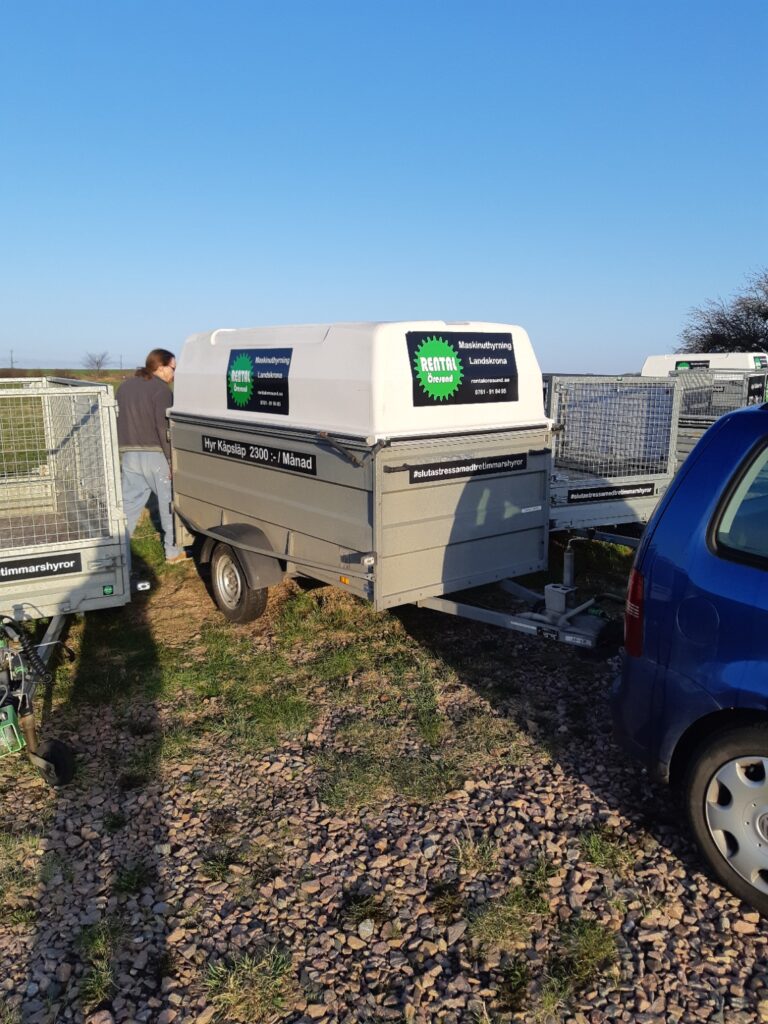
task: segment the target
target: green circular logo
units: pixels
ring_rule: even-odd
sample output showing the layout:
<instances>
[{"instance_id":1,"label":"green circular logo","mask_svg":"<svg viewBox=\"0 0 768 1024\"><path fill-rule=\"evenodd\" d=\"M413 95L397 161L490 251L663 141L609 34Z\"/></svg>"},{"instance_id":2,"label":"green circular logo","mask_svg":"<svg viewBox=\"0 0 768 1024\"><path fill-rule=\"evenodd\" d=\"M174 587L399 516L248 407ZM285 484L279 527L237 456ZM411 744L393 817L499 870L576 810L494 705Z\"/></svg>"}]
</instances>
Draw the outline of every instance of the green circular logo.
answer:
<instances>
[{"instance_id":1,"label":"green circular logo","mask_svg":"<svg viewBox=\"0 0 768 1024\"><path fill-rule=\"evenodd\" d=\"M414 355L414 368L419 385L428 396L437 401L443 401L455 394L459 387L463 378L463 369L461 358L451 344L441 337L434 336L424 339Z\"/></svg>"},{"instance_id":2,"label":"green circular logo","mask_svg":"<svg viewBox=\"0 0 768 1024\"><path fill-rule=\"evenodd\" d=\"M247 406L253 394L254 384L253 364L250 357L245 353L241 353L232 362L229 368L227 380L229 393L234 403L238 406L243 407Z\"/></svg>"}]
</instances>

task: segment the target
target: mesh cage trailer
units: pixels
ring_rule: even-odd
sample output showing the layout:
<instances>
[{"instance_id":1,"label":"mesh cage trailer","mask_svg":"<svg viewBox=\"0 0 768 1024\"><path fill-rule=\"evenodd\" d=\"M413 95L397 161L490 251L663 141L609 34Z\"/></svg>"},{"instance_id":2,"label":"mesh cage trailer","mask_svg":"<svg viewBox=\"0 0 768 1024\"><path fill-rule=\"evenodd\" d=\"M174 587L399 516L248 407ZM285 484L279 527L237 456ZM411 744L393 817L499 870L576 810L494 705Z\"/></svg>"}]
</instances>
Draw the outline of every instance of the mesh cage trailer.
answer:
<instances>
[{"instance_id":1,"label":"mesh cage trailer","mask_svg":"<svg viewBox=\"0 0 768 1024\"><path fill-rule=\"evenodd\" d=\"M550 487L550 523L553 530L572 529L646 522L669 484L676 469L676 442L680 393L675 381L669 378L645 378L630 376L549 375L545 378L547 409L553 421L552 477Z\"/></svg>"},{"instance_id":2,"label":"mesh cage trailer","mask_svg":"<svg viewBox=\"0 0 768 1024\"><path fill-rule=\"evenodd\" d=\"M678 466L686 459L699 439L712 423L726 413L748 405L763 404L768 398L768 373L754 371L709 369L704 368L683 370L670 374L670 378L678 383L681 395L679 412L676 453Z\"/></svg>"},{"instance_id":3,"label":"mesh cage trailer","mask_svg":"<svg viewBox=\"0 0 768 1024\"><path fill-rule=\"evenodd\" d=\"M45 618L124 604L130 599L125 519L122 511L116 427L116 406L111 387L61 378L8 378L0 381L0 614L16 620Z\"/></svg>"}]
</instances>

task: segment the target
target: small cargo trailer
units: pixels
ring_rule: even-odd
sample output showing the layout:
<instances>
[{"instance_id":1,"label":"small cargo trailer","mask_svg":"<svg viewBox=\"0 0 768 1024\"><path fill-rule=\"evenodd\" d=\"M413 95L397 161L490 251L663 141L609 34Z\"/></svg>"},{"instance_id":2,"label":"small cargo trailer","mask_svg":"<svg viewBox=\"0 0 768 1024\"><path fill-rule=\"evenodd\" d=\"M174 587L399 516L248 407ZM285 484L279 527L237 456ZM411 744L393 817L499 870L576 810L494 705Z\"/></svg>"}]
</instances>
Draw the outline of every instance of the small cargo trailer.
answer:
<instances>
[{"instance_id":1,"label":"small cargo trailer","mask_svg":"<svg viewBox=\"0 0 768 1024\"><path fill-rule=\"evenodd\" d=\"M671 481L676 468L675 458L679 394L676 383L668 378L643 378L638 376L548 375L546 381L547 410L553 421L553 449L550 521L552 530L590 529L603 526L646 522Z\"/></svg>"},{"instance_id":2,"label":"small cargo trailer","mask_svg":"<svg viewBox=\"0 0 768 1024\"><path fill-rule=\"evenodd\" d=\"M675 379L680 387L681 395L677 437L677 466L681 465L706 430L724 414L746 406L763 404L768 398L768 372L751 370L688 369L671 374L669 379Z\"/></svg>"},{"instance_id":3,"label":"small cargo trailer","mask_svg":"<svg viewBox=\"0 0 768 1024\"><path fill-rule=\"evenodd\" d=\"M729 353L699 353L649 356L645 361L641 373L643 377L665 375L677 381L681 390L676 457L677 466L681 465L699 439L712 423L726 413L748 405L761 404L768 399L768 354L760 352L733 352Z\"/></svg>"},{"instance_id":4,"label":"small cargo trailer","mask_svg":"<svg viewBox=\"0 0 768 1024\"><path fill-rule=\"evenodd\" d=\"M413 602L453 613L472 614L444 595L544 569L547 565L551 427L544 413L540 370L528 336L519 326L476 322L412 321L219 330L190 337L179 354L170 424L176 514L181 542L199 541L199 558L210 567L213 597L232 621L247 621L263 611L267 588L288 576L330 583L372 602L378 610ZM597 631L594 615L580 633L578 614L561 591L548 591L548 609L531 618L494 613L500 624L593 647Z\"/></svg>"},{"instance_id":5,"label":"small cargo trailer","mask_svg":"<svg viewBox=\"0 0 768 1024\"><path fill-rule=\"evenodd\" d=\"M50 784L67 782L75 768L70 750L54 739L37 745L31 702L38 683L47 677L46 662L68 613L124 605L130 598L126 526L122 508L116 426L116 404L110 387L73 379L41 378L7 378L0 381L0 755L26 749L31 761ZM26 620L51 619L42 643L35 647L23 625Z\"/></svg>"}]
</instances>

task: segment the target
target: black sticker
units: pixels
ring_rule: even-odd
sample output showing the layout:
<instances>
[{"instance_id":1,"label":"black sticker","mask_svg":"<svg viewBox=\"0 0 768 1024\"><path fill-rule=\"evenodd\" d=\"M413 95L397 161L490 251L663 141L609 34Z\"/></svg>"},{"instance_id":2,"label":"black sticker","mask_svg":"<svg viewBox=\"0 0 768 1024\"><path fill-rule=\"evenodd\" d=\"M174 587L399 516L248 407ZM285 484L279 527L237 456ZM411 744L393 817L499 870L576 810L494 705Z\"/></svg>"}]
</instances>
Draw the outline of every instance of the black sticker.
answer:
<instances>
[{"instance_id":1,"label":"black sticker","mask_svg":"<svg viewBox=\"0 0 768 1024\"><path fill-rule=\"evenodd\" d=\"M580 504L594 502L612 501L626 498L643 497L655 495L655 483L640 483L642 484L586 488L571 490L567 491L567 503L572 504Z\"/></svg>"},{"instance_id":2,"label":"black sticker","mask_svg":"<svg viewBox=\"0 0 768 1024\"><path fill-rule=\"evenodd\" d=\"M260 349L234 349L230 352L226 377L227 409L232 410L289 415L289 374L292 355L292 348Z\"/></svg>"},{"instance_id":3,"label":"black sticker","mask_svg":"<svg viewBox=\"0 0 768 1024\"><path fill-rule=\"evenodd\" d=\"M234 441L225 438L203 434L201 441L202 449L204 453L243 462L315 476L317 472L315 454L299 452L288 449L271 447L247 442Z\"/></svg>"},{"instance_id":4,"label":"black sticker","mask_svg":"<svg viewBox=\"0 0 768 1024\"><path fill-rule=\"evenodd\" d=\"M409 467L409 480L411 484L470 477L488 474L519 471L527 468L527 456L523 454L510 454L500 456L425 464Z\"/></svg>"},{"instance_id":5,"label":"black sticker","mask_svg":"<svg viewBox=\"0 0 768 1024\"><path fill-rule=\"evenodd\" d=\"M406 332L407 350L413 385L413 406L456 405L518 401L518 379L512 334L508 333L469 333L432 331L424 332Z\"/></svg>"},{"instance_id":6,"label":"black sticker","mask_svg":"<svg viewBox=\"0 0 768 1024\"><path fill-rule=\"evenodd\" d=\"M79 553L66 553L44 556L30 556L24 559L0 563L0 583L57 576L82 572L82 557Z\"/></svg>"}]
</instances>

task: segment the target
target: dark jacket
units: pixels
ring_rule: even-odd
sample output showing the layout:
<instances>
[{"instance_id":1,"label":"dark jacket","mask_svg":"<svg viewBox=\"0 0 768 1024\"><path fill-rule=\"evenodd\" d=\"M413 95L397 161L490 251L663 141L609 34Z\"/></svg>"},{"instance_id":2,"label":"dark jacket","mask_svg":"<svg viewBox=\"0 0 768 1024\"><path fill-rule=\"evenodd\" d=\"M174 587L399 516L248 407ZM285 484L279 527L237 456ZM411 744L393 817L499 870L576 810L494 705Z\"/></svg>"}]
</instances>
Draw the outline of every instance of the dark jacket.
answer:
<instances>
[{"instance_id":1,"label":"dark jacket","mask_svg":"<svg viewBox=\"0 0 768 1024\"><path fill-rule=\"evenodd\" d=\"M170 446L167 435L168 429L166 410L172 406L173 396L170 387L157 377L130 377L120 385L116 395L118 407L117 429L120 452L135 450L163 452L170 464Z\"/></svg>"}]
</instances>

